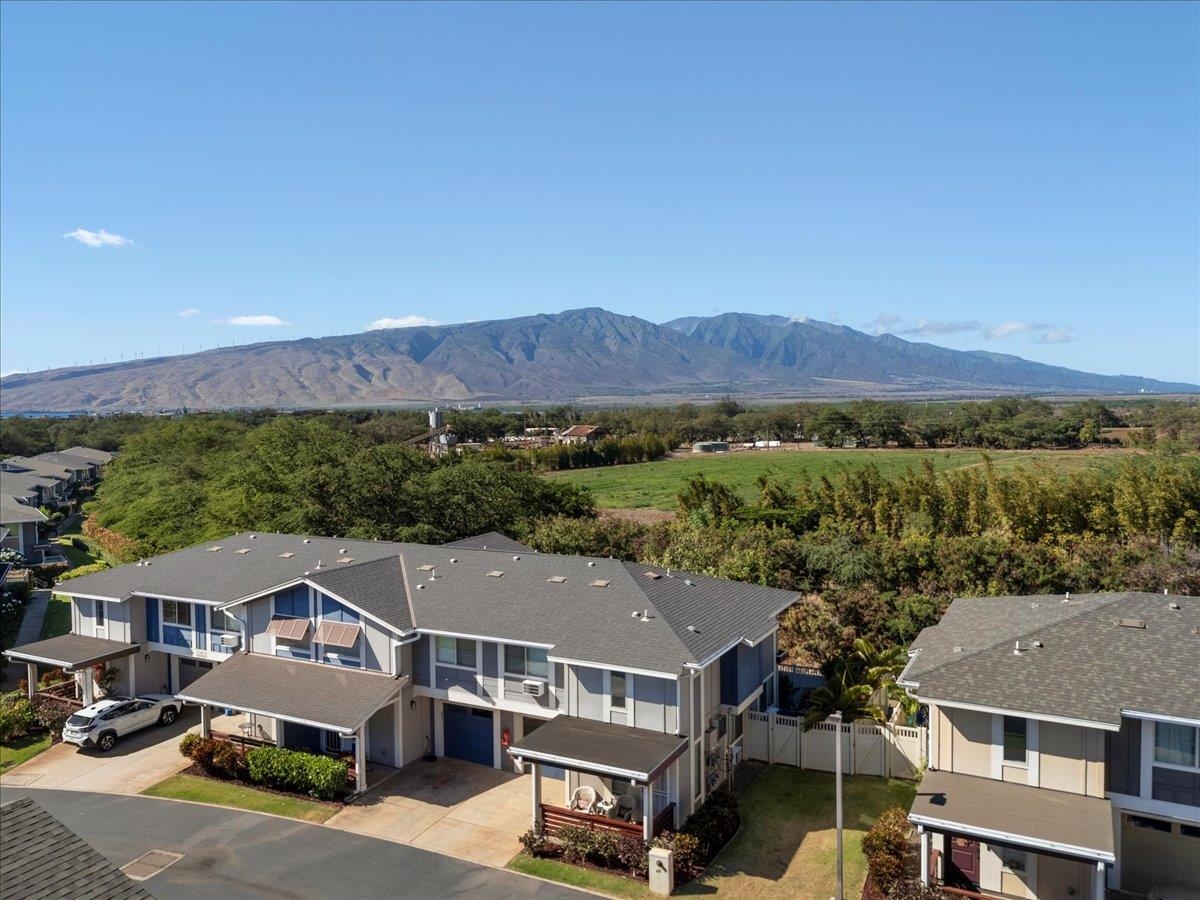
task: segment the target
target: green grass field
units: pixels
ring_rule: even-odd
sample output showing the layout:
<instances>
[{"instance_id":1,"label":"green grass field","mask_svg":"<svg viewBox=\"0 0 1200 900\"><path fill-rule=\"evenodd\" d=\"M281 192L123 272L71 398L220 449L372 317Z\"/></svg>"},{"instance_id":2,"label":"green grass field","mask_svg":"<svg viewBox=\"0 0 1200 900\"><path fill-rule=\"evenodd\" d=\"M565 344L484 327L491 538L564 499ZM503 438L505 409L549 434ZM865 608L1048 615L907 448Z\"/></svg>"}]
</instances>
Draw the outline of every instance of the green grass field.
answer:
<instances>
[{"instance_id":1,"label":"green grass field","mask_svg":"<svg viewBox=\"0 0 1200 900\"><path fill-rule=\"evenodd\" d=\"M618 898L629 898L635 900L651 897L647 884L594 870L582 868L553 859L533 858L522 852L515 857L507 864L507 868L526 874Z\"/></svg>"},{"instance_id":2,"label":"green grass field","mask_svg":"<svg viewBox=\"0 0 1200 900\"><path fill-rule=\"evenodd\" d=\"M168 778L142 791L147 796L185 800L235 808L256 812L270 813L315 823L323 822L339 810L336 806L254 789L247 786L180 774Z\"/></svg>"},{"instance_id":3,"label":"green grass field","mask_svg":"<svg viewBox=\"0 0 1200 900\"><path fill-rule=\"evenodd\" d=\"M643 508L675 510L675 496L689 478L699 473L729 485L748 501L757 496L756 478L769 472L787 483L794 483L806 476L816 478L873 463L886 476L902 474L906 469L918 469L926 458L940 471L982 465L982 450L881 450L794 450L752 451L670 458L654 462L550 473L547 477L559 478L590 489L599 508ZM1108 464L1130 455L1132 451L1107 449L1091 451L992 451L988 454L999 471L1007 471L1030 466L1066 474L1091 466Z\"/></svg>"}]
</instances>

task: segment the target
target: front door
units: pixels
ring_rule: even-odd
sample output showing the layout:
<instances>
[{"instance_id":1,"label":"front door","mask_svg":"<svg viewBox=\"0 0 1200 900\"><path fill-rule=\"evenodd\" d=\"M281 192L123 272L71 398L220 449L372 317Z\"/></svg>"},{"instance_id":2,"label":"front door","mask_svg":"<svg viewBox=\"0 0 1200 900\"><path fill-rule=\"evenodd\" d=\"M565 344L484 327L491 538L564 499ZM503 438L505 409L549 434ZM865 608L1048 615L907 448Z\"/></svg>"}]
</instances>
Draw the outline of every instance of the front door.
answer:
<instances>
[{"instance_id":1,"label":"front door","mask_svg":"<svg viewBox=\"0 0 1200 900\"><path fill-rule=\"evenodd\" d=\"M959 836L949 837L950 846L944 881L947 885L969 890L978 890L980 871L980 846L977 840Z\"/></svg>"}]
</instances>

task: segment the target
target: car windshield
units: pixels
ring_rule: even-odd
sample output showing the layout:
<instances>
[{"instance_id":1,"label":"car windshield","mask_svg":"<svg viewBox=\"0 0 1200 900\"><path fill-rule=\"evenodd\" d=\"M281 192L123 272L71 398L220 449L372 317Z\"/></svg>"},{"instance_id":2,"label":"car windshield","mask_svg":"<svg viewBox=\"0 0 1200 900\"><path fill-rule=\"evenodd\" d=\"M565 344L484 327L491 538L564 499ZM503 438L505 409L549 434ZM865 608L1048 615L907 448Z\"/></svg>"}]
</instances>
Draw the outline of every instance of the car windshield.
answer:
<instances>
[{"instance_id":1,"label":"car windshield","mask_svg":"<svg viewBox=\"0 0 1200 900\"><path fill-rule=\"evenodd\" d=\"M74 714L69 717L66 724L73 727L84 727L91 724L93 720L92 717L78 714Z\"/></svg>"}]
</instances>

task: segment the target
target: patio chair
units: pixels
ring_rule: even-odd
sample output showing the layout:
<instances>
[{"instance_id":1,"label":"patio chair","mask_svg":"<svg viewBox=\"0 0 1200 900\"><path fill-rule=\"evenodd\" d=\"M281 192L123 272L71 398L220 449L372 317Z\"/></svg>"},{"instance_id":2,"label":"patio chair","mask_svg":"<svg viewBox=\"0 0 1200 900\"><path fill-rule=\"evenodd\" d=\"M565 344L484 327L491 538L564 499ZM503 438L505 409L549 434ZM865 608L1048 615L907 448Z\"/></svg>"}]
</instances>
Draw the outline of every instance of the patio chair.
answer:
<instances>
[{"instance_id":1,"label":"patio chair","mask_svg":"<svg viewBox=\"0 0 1200 900\"><path fill-rule=\"evenodd\" d=\"M571 802L569 808L573 811L583 812L590 814L594 811L596 800L596 792L592 787L582 786L575 789L572 795Z\"/></svg>"},{"instance_id":2,"label":"patio chair","mask_svg":"<svg viewBox=\"0 0 1200 900\"><path fill-rule=\"evenodd\" d=\"M616 798L616 808L615 817L627 822L631 821L635 810L639 802L637 798L630 794L623 794Z\"/></svg>"}]
</instances>

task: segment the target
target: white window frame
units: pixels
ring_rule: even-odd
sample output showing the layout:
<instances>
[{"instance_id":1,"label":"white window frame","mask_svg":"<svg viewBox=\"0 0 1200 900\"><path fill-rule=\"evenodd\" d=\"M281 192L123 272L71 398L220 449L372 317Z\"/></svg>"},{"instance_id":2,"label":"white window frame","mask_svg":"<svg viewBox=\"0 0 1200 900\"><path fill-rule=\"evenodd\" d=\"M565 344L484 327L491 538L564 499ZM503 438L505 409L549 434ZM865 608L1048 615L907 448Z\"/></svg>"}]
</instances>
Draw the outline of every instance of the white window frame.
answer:
<instances>
[{"instance_id":1,"label":"white window frame","mask_svg":"<svg viewBox=\"0 0 1200 900\"><path fill-rule=\"evenodd\" d=\"M479 673L482 653L480 642L469 639L445 635L434 635L433 657L434 667L438 666ZM458 655L458 641L466 642L474 645L475 665L471 667L457 663ZM445 662L438 657L438 642L442 640L453 641L455 646L455 663Z\"/></svg>"},{"instance_id":2,"label":"white window frame","mask_svg":"<svg viewBox=\"0 0 1200 900\"><path fill-rule=\"evenodd\" d=\"M1150 744L1151 752L1151 765L1155 767L1193 773L1200 772L1200 727L1187 725L1183 723L1153 721L1154 731L1152 735ZM1193 765L1189 766L1175 763L1160 762L1157 758L1157 729L1163 725L1178 727L1191 728L1195 736L1193 744Z\"/></svg>"},{"instance_id":3,"label":"white window frame","mask_svg":"<svg viewBox=\"0 0 1200 900\"><path fill-rule=\"evenodd\" d=\"M1004 715L1000 717L1000 746L1001 762L1003 766L1008 766L1027 769L1030 767L1031 755L1031 724L1029 719L1021 716ZM1018 719L1024 722L1025 727L1024 736L1025 745L1024 750L1024 758L1020 760L1008 759L1005 754L1006 747L1004 739L1006 734L1004 722L1006 718Z\"/></svg>"},{"instance_id":4,"label":"white window frame","mask_svg":"<svg viewBox=\"0 0 1200 900\"><path fill-rule=\"evenodd\" d=\"M106 629L108 620L107 613L105 606L105 601L98 599L94 601L94 615L93 619L94 625L97 629Z\"/></svg>"},{"instance_id":5,"label":"white window frame","mask_svg":"<svg viewBox=\"0 0 1200 900\"><path fill-rule=\"evenodd\" d=\"M501 657L499 662L501 671L504 676L519 678L529 680L538 680L548 685L550 681L551 664L547 658L546 662L546 675L544 676L528 673L529 662L528 657L530 650L539 651L548 655L548 651L542 648L516 644L499 644L499 650ZM510 670L507 665L507 652L510 647L522 651L524 663L524 671L519 672Z\"/></svg>"},{"instance_id":6,"label":"white window frame","mask_svg":"<svg viewBox=\"0 0 1200 900\"><path fill-rule=\"evenodd\" d=\"M611 722L611 713L618 712L624 716L626 725L634 725L630 691L633 676L629 672L605 669L603 673L602 687L603 691L603 713L604 721ZM614 706L612 702L612 677L614 673L623 676L625 687L622 706Z\"/></svg>"},{"instance_id":7,"label":"white window frame","mask_svg":"<svg viewBox=\"0 0 1200 900\"><path fill-rule=\"evenodd\" d=\"M192 604L185 601L162 599L160 601L160 626L165 626L170 625L181 628L194 629L195 617L192 608ZM166 611L168 603L173 605L176 612L181 608L186 608L188 613L188 620L186 623L168 620Z\"/></svg>"}]
</instances>

